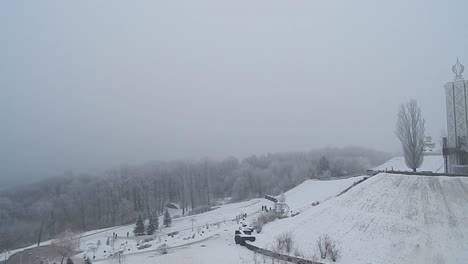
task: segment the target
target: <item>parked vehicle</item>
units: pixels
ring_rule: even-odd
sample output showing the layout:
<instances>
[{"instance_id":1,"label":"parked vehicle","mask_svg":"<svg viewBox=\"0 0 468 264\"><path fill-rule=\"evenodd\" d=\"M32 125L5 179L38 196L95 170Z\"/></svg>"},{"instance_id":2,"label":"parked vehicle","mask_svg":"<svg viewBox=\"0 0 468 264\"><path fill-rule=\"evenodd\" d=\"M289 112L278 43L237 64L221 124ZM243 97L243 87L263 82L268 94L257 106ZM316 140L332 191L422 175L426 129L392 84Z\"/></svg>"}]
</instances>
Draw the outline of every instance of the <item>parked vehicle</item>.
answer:
<instances>
[{"instance_id":1,"label":"parked vehicle","mask_svg":"<svg viewBox=\"0 0 468 264\"><path fill-rule=\"evenodd\" d=\"M143 244L137 247L139 251L140 250L145 249L150 247L153 245L149 243L144 243L146 244Z\"/></svg>"},{"instance_id":2,"label":"parked vehicle","mask_svg":"<svg viewBox=\"0 0 468 264\"><path fill-rule=\"evenodd\" d=\"M240 228L240 230L241 230L247 235L251 235L255 228L249 225L243 224L242 225Z\"/></svg>"},{"instance_id":3,"label":"parked vehicle","mask_svg":"<svg viewBox=\"0 0 468 264\"><path fill-rule=\"evenodd\" d=\"M255 240L255 236L251 235L251 232L248 234L241 230L236 230L235 233L235 242L236 244L245 245L245 241L249 241L254 242Z\"/></svg>"}]
</instances>

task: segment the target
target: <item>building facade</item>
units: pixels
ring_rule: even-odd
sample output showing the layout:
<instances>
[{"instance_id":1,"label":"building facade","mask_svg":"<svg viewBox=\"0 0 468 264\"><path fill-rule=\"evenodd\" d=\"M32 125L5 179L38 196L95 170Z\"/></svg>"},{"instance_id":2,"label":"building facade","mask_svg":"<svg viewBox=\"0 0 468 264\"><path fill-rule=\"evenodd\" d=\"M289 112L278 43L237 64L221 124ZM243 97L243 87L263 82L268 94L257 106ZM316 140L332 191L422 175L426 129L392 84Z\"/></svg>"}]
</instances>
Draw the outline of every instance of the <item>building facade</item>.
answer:
<instances>
[{"instance_id":1,"label":"building facade","mask_svg":"<svg viewBox=\"0 0 468 264\"><path fill-rule=\"evenodd\" d=\"M468 85L468 81L465 81L462 75L464 71L464 65L457 60L456 64L452 68L452 70L455 75L454 80L448 83L444 86L446 95L447 130L447 137L444 141L443 152L446 163L446 172L451 173L464 172L468 167Z\"/></svg>"}]
</instances>

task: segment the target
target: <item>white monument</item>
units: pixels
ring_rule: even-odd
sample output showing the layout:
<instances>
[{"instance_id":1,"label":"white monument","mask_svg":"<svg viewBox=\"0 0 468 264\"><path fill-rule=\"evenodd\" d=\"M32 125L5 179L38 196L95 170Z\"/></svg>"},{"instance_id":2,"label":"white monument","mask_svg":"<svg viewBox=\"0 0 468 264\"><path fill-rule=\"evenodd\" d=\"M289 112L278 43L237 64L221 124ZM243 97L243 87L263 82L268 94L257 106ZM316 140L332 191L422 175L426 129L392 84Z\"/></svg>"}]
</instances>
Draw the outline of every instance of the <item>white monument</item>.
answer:
<instances>
[{"instance_id":1,"label":"white monument","mask_svg":"<svg viewBox=\"0 0 468 264\"><path fill-rule=\"evenodd\" d=\"M468 81L463 80L464 65L459 62L457 57L457 62L452 68L452 70L455 75L454 80L444 85L446 96L447 128L447 139L444 139L444 147L443 151L446 162L446 172L451 173L461 173L467 171L468 167L468 144L468 93Z\"/></svg>"}]
</instances>

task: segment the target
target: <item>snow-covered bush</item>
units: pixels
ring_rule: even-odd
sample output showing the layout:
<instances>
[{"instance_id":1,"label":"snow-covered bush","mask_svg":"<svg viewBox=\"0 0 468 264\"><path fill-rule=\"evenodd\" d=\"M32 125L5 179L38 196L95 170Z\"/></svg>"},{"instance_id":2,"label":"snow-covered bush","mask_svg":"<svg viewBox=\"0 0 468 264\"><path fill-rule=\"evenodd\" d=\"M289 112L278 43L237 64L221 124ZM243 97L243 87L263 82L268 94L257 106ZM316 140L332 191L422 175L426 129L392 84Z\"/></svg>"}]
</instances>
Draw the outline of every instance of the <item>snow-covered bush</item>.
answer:
<instances>
[{"instance_id":1,"label":"snow-covered bush","mask_svg":"<svg viewBox=\"0 0 468 264\"><path fill-rule=\"evenodd\" d=\"M323 235L319 237L317 241L317 245L320 255L321 258L324 259L327 257L327 245L329 245L329 242L328 242L330 239L328 235Z\"/></svg>"},{"instance_id":2,"label":"snow-covered bush","mask_svg":"<svg viewBox=\"0 0 468 264\"><path fill-rule=\"evenodd\" d=\"M338 258L340 256L340 252L339 248L336 244L336 242L332 241L332 242L328 248L328 253L331 259L335 262Z\"/></svg>"},{"instance_id":3,"label":"snow-covered bush","mask_svg":"<svg viewBox=\"0 0 468 264\"><path fill-rule=\"evenodd\" d=\"M293 250L294 243L293 238L293 236L291 232L285 232L276 237L276 248L279 253L283 253L283 252L289 255Z\"/></svg>"},{"instance_id":4,"label":"snow-covered bush","mask_svg":"<svg viewBox=\"0 0 468 264\"><path fill-rule=\"evenodd\" d=\"M336 261L340 254L339 253L339 247L336 241L332 239L329 235L325 234L325 235L320 236L317 241L317 246L320 253L321 258L324 259L328 256L333 260L331 261Z\"/></svg>"},{"instance_id":5,"label":"snow-covered bush","mask_svg":"<svg viewBox=\"0 0 468 264\"><path fill-rule=\"evenodd\" d=\"M261 213L255 221L254 224L255 230L256 228L257 233L260 233L262 230L263 225L273 221L277 219L279 217L278 214L273 211L269 211L271 212L265 212Z\"/></svg>"},{"instance_id":6,"label":"snow-covered bush","mask_svg":"<svg viewBox=\"0 0 468 264\"><path fill-rule=\"evenodd\" d=\"M254 226L257 233L261 233L261 232L263 228L263 223L257 222L256 222Z\"/></svg>"},{"instance_id":7,"label":"snow-covered bush","mask_svg":"<svg viewBox=\"0 0 468 264\"><path fill-rule=\"evenodd\" d=\"M294 251L294 256L300 258L304 258L304 255L299 249L295 248Z\"/></svg>"}]
</instances>

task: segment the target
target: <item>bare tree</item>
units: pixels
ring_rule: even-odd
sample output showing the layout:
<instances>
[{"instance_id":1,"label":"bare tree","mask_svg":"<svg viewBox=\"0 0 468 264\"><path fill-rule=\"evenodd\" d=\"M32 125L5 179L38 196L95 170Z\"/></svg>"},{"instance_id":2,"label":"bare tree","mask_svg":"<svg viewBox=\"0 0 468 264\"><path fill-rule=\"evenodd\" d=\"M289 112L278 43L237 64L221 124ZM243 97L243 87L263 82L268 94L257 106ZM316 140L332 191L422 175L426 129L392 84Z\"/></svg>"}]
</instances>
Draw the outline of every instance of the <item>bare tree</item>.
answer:
<instances>
[{"instance_id":1,"label":"bare tree","mask_svg":"<svg viewBox=\"0 0 468 264\"><path fill-rule=\"evenodd\" d=\"M412 99L406 104L400 105L397 124L396 133L401 142L404 154L406 165L414 171L421 166L423 159L425 125L425 121L422 116L420 107L417 104L416 100Z\"/></svg>"},{"instance_id":2,"label":"bare tree","mask_svg":"<svg viewBox=\"0 0 468 264\"><path fill-rule=\"evenodd\" d=\"M66 230L59 238L54 241L53 246L55 249L56 253L60 258L61 256L61 263L63 264L64 259L67 258L71 257L74 253L79 247L80 243L80 238L72 232L70 230Z\"/></svg>"},{"instance_id":3,"label":"bare tree","mask_svg":"<svg viewBox=\"0 0 468 264\"><path fill-rule=\"evenodd\" d=\"M49 214L48 214L51 210L52 205L51 204L49 201L39 201L37 204L37 209L40 215L41 215L40 218L41 219L39 228L38 232L37 245L38 247L42 241L43 233L44 229L46 225L47 219L48 221Z\"/></svg>"},{"instance_id":4,"label":"bare tree","mask_svg":"<svg viewBox=\"0 0 468 264\"><path fill-rule=\"evenodd\" d=\"M112 257L111 262L112 263L119 264L126 263L126 257L123 253L123 251L117 251L119 252L115 252Z\"/></svg>"}]
</instances>

